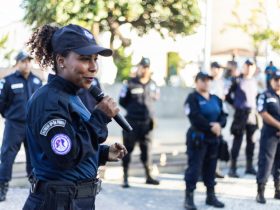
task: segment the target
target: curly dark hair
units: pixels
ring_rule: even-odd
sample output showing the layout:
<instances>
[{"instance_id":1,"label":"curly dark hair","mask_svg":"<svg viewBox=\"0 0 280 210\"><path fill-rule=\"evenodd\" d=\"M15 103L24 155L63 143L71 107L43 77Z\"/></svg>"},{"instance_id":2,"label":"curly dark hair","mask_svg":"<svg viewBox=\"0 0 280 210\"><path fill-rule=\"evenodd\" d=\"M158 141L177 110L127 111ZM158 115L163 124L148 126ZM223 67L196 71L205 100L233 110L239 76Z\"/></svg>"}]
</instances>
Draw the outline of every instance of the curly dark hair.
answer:
<instances>
[{"instance_id":1,"label":"curly dark hair","mask_svg":"<svg viewBox=\"0 0 280 210\"><path fill-rule=\"evenodd\" d=\"M41 27L40 27L34 31L31 37L27 43L27 46L31 47L30 48L31 54L35 55L36 60L42 68L45 68L49 66L52 67L57 73L56 69L55 52L54 54L51 42L53 34L60 28L58 27L49 25L45 25Z\"/></svg>"}]
</instances>

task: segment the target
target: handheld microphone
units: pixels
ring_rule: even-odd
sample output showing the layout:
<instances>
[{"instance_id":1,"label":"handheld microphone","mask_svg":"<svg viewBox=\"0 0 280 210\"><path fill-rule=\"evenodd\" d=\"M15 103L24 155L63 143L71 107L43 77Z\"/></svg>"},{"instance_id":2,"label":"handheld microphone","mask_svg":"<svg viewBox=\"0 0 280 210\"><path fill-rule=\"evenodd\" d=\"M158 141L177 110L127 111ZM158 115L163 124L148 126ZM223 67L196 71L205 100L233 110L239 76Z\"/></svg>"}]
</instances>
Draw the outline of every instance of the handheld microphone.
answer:
<instances>
[{"instance_id":1,"label":"handheld microphone","mask_svg":"<svg viewBox=\"0 0 280 210\"><path fill-rule=\"evenodd\" d=\"M127 122L125 118L118 113L114 118L114 119L125 131L129 132L133 130L133 129L129 123ZM88 89L91 94L95 99L98 102L102 101L102 100L105 96L105 95L98 87L91 85L92 86Z\"/></svg>"}]
</instances>

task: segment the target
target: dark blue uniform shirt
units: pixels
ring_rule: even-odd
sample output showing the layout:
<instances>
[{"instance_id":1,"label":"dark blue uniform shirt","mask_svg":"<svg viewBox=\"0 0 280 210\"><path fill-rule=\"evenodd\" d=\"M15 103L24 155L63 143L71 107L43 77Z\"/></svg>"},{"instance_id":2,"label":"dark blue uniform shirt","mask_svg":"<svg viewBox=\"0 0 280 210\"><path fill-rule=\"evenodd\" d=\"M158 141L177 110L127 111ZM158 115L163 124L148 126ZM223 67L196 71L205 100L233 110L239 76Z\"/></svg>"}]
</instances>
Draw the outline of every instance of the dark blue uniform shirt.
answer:
<instances>
[{"instance_id":1,"label":"dark blue uniform shirt","mask_svg":"<svg viewBox=\"0 0 280 210\"><path fill-rule=\"evenodd\" d=\"M96 177L98 166L105 163L108 157L109 147L101 144L106 140L108 134L107 125L111 120L105 114L99 110L94 110L91 114L85 107L77 95L79 88L70 82L58 76L52 76L53 78L48 80L51 81L35 93L28 103L27 126L27 138L29 146L32 166L34 167L33 171L36 177L40 180L63 180L74 181L87 179Z\"/></svg>"},{"instance_id":2,"label":"dark blue uniform shirt","mask_svg":"<svg viewBox=\"0 0 280 210\"><path fill-rule=\"evenodd\" d=\"M80 89L78 92L78 96L82 99L81 100L88 110L91 112L94 110L97 103L97 102L94 98L90 93L88 90L84 89ZM100 90L101 88L101 86L97 78L94 78L93 82L92 83L93 86L97 86Z\"/></svg>"},{"instance_id":3,"label":"dark blue uniform shirt","mask_svg":"<svg viewBox=\"0 0 280 210\"><path fill-rule=\"evenodd\" d=\"M209 137L213 137L216 135L211 132L211 127L210 123L212 122L216 122L220 123L221 127L225 127L227 114L223 111L223 103L221 99L217 96L215 95L210 95L210 98L208 99L205 98L196 91L192 92L194 93L189 94L186 101L185 102L185 114L189 117L191 125L192 125L192 129L198 130L204 133L205 133L205 135Z\"/></svg>"},{"instance_id":4,"label":"dark blue uniform shirt","mask_svg":"<svg viewBox=\"0 0 280 210\"><path fill-rule=\"evenodd\" d=\"M280 121L280 99L278 95L271 89L270 89L259 95L257 102L257 106L258 112L267 112L274 118L279 121ZM276 136L276 134L279 130L276 128L270 125L265 122L263 122L262 135L264 135L268 138L273 137L271 136Z\"/></svg>"},{"instance_id":5,"label":"dark blue uniform shirt","mask_svg":"<svg viewBox=\"0 0 280 210\"><path fill-rule=\"evenodd\" d=\"M42 83L40 79L33 74L31 72L26 80L18 70L16 72L8 76L1 80L0 85L1 94L0 95L0 113L5 119L20 122L25 122L26 118L26 106L27 102L31 96L36 90L42 86Z\"/></svg>"},{"instance_id":6,"label":"dark blue uniform shirt","mask_svg":"<svg viewBox=\"0 0 280 210\"><path fill-rule=\"evenodd\" d=\"M134 120L146 120L153 117L154 112L153 109L153 104L157 95L159 94L159 89L154 81L150 80L148 83L144 84L141 83L138 77L128 80L127 83L123 87L120 94L119 102L122 107L124 107L127 112L127 118Z\"/></svg>"}]
</instances>

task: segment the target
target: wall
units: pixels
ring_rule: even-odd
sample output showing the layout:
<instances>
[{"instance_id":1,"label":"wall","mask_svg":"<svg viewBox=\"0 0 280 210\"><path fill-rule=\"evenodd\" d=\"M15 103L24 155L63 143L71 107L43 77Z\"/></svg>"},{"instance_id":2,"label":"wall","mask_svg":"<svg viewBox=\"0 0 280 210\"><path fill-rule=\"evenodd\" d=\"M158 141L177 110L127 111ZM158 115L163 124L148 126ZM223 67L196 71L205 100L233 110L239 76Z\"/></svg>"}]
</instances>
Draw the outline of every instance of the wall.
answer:
<instances>
[{"instance_id":1,"label":"wall","mask_svg":"<svg viewBox=\"0 0 280 210\"><path fill-rule=\"evenodd\" d=\"M183 105L185 100L187 96L191 91L191 89L190 88L186 88L174 87L164 86L166 87L161 87L161 97L159 101L155 104L156 113L156 117L161 118L185 118ZM112 85L107 85L103 87L105 93L111 96L116 100L118 100L118 98L122 85L123 84L116 84Z\"/></svg>"}]
</instances>

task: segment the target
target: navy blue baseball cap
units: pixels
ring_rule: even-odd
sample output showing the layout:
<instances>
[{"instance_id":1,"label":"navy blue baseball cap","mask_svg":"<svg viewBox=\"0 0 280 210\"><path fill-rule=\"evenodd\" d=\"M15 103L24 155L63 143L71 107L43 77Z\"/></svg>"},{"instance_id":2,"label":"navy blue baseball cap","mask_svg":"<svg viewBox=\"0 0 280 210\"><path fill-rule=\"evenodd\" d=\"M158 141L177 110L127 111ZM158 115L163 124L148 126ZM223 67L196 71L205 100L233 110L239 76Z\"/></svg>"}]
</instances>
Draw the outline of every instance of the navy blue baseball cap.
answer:
<instances>
[{"instance_id":1,"label":"navy blue baseball cap","mask_svg":"<svg viewBox=\"0 0 280 210\"><path fill-rule=\"evenodd\" d=\"M200 79L201 80L210 79L208 80L213 80L213 77L208 74L205 72L200 72L196 75L195 80L196 81Z\"/></svg>"},{"instance_id":2,"label":"navy blue baseball cap","mask_svg":"<svg viewBox=\"0 0 280 210\"><path fill-rule=\"evenodd\" d=\"M52 47L54 52L57 53L62 53L68 51L73 51L81 55L87 55L98 54L104 56L111 56L112 54L112 50L107 48L102 47L97 44L95 39L92 33L86 29L80 26L72 24L63 27L59 29L53 34L52 41Z\"/></svg>"},{"instance_id":3,"label":"navy blue baseball cap","mask_svg":"<svg viewBox=\"0 0 280 210\"><path fill-rule=\"evenodd\" d=\"M28 53L24 51L20 51L15 58L16 62L22 61L26 59L31 59L29 60L33 59Z\"/></svg>"},{"instance_id":4,"label":"navy blue baseball cap","mask_svg":"<svg viewBox=\"0 0 280 210\"><path fill-rule=\"evenodd\" d=\"M221 68L221 65L217 62L212 62L211 64L211 68Z\"/></svg>"},{"instance_id":5,"label":"navy blue baseball cap","mask_svg":"<svg viewBox=\"0 0 280 210\"><path fill-rule=\"evenodd\" d=\"M142 57L142 58L139 64L140 65L144 67L150 67L150 59L145 57Z\"/></svg>"},{"instance_id":6,"label":"navy blue baseball cap","mask_svg":"<svg viewBox=\"0 0 280 210\"><path fill-rule=\"evenodd\" d=\"M248 59L245 61L245 64L249 66L253 65L253 62Z\"/></svg>"},{"instance_id":7,"label":"navy blue baseball cap","mask_svg":"<svg viewBox=\"0 0 280 210\"><path fill-rule=\"evenodd\" d=\"M272 74L272 79L278 80L279 78L280 80L280 71L278 70L276 71Z\"/></svg>"}]
</instances>

